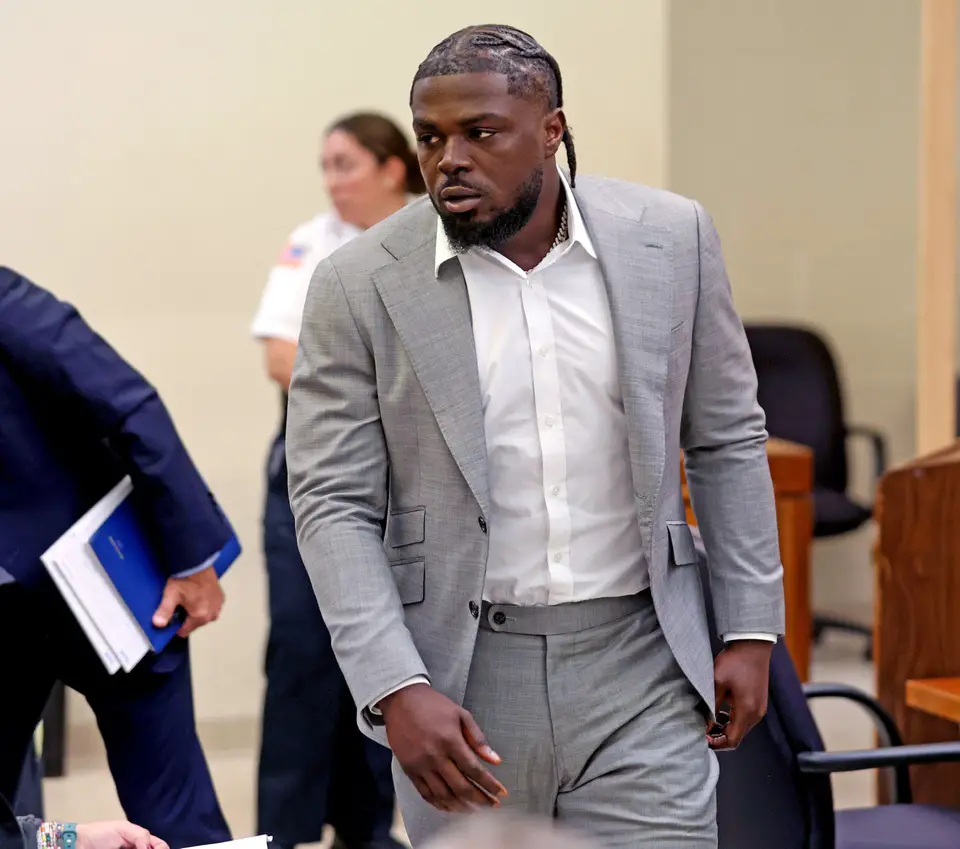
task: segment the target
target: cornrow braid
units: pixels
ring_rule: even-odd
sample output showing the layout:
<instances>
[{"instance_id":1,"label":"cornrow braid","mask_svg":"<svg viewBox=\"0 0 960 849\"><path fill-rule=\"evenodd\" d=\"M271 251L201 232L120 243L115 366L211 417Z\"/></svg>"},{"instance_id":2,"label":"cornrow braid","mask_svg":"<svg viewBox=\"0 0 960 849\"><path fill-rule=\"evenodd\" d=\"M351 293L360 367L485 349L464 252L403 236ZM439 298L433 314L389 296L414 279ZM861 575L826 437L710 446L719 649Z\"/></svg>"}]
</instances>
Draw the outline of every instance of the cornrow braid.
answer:
<instances>
[{"instance_id":1,"label":"cornrow braid","mask_svg":"<svg viewBox=\"0 0 960 849\"><path fill-rule=\"evenodd\" d=\"M508 90L512 95L535 100L549 110L563 108L563 87L561 71L555 58L530 35L516 28L505 25L483 25L468 27L449 36L436 45L420 65L414 77L413 84L428 78L478 72L499 73L506 75L508 80ZM568 162L571 186L575 186L577 162L572 132L569 127L565 127L562 139Z\"/></svg>"}]
</instances>

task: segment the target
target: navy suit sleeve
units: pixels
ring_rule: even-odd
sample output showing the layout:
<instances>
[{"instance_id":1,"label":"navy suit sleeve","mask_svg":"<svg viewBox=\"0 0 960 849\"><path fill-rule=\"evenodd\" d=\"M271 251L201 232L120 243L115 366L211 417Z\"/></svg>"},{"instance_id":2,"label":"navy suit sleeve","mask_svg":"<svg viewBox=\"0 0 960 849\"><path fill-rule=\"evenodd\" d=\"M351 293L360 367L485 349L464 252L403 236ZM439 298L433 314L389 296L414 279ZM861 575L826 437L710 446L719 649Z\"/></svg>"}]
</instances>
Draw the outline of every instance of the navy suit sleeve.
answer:
<instances>
[{"instance_id":1,"label":"navy suit sleeve","mask_svg":"<svg viewBox=\"0 0 960 849\"><path fill-rule=\"evenodd\" d=\"M33 849L38 846L38 833L40 828L43 823L40 819L32 816L17 817L17 821L22 833L23 841L22 845L24 849ZM5 847L0 847L0 849L5 849Z\"/></svg>"},{"instance_id":2,"label":"navy suit sleeve","mask_svg":"<svg viewBox=\"0 0 960 849\"><path fill-rule=\"evenodd\" d=\"M77 310L14 272L0 268L0 351L22 377L52 394L69 400L69 407L85 418L84 424L109 443L133 481L136 496L168 574L174 575L194 569L208 560L224 546L232 533L180 439L166 409L154 387L85 323Z\"/></svg>"}]
</instances>

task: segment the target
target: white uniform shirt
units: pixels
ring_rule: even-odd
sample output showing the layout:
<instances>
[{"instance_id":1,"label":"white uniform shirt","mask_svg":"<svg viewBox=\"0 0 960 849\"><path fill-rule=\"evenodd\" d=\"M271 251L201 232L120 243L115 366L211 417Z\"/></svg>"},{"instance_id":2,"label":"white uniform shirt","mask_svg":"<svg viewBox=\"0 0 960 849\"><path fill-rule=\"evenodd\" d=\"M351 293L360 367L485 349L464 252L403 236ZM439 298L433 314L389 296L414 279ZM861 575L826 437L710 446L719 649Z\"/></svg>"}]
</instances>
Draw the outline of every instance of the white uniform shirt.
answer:
<instances>
[{"instance_id":1,"label":"white uniform shirt","mask_svg":"<svg viewBox=\"0 0 960 849\"><path fill-rule=\"evenodd\" d=\"M634 594L650 586L648 567L642 555L642 539L636 514L627 440L627 421L622 399L611 315L599 260L569 185L561 171L568 212L569 239L549 252L537 267L527 273L497 252L478 247L455 255L438 220L435 270L459 257L469 295L482 398L490 496L489 537L484 599L496 604L545 605ZM775 634L728 633L724 640L758 639L776 641ZM381 696L426 679L417 676Z\"/></svg>"},{"instance_id":2,"label":"white uniform shirt","mask_svg":"<svg viewBox=\"0 0 960 849\"><path fill-rule=\"evenodd\" d=\"M359 229L342 221L334 213L324 213L296 228L271 272L251 329L252 334L259 339L276 338L298 343L306 295L313 272L320 262L360 233Z\"/></svg>"}]
</instances>

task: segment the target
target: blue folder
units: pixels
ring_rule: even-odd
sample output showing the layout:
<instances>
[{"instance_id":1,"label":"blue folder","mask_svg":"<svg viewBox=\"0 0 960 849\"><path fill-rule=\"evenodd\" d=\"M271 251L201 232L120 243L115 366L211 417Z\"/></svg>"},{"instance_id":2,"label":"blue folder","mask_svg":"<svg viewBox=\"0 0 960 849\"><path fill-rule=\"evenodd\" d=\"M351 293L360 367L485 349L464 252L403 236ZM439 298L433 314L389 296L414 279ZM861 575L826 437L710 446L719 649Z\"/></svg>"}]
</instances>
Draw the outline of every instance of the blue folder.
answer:
<instances>
[{"instance_id":1,"label":"blue folder","mask_svg":"<svg viewBox=\"0 0 960 849\"><path fill-rule=\"evenodd\" d=\"M181 627L184 617L183 610L179 611L167 628L156 628L152 623L152 618L160 602L168 578L144 533L131 498L127 497L90 538L89 545L125 603L139 624L155 652L162 651ZM242 552L239 542L231 528L231 538L216 556L213 564L218 576L222 576Z\"/></svg>"}]
</instances>

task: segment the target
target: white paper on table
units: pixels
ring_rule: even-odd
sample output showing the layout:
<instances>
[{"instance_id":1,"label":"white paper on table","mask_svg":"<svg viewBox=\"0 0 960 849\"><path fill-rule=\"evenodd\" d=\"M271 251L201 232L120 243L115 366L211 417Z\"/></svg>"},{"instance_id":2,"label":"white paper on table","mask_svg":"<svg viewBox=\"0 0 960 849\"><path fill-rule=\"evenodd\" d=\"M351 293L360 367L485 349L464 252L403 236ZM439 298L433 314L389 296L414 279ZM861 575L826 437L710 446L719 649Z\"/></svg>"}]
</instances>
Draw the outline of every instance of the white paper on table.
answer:
<instances>
[{"instance_id":1,"label":"white paper on table","mask_svg":"<svg viewBox=\"0 0 960 849\"><path fill-rule=\"evenodd\" d=\"M265 835L260 835L255 837L245 838L213 844L207 844L188 848L190 849L268 849L268 845L272 838Z\"/></svg>"},{"instance_id":2,"label":"white paper on table","mask_svg":"<svg viewBox=\"0 0 960 849\"><path fill-rule=\"evenodd\" d=\"M132 491L132 482L126 477L82 517L42 555L41 559L51 575L57 570L78 604L85 610L86 617L76 616L82 627L85 618L92 622L125 671L131 671L151 649L151 645L89 545L90 538L119 505ZM103 654L98 652L108 671L113 673ZM70 600L59 582L58 587L70 605ZM70 607L77 614L76 605Z\"/></svg>"}]
</instances>

